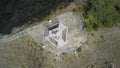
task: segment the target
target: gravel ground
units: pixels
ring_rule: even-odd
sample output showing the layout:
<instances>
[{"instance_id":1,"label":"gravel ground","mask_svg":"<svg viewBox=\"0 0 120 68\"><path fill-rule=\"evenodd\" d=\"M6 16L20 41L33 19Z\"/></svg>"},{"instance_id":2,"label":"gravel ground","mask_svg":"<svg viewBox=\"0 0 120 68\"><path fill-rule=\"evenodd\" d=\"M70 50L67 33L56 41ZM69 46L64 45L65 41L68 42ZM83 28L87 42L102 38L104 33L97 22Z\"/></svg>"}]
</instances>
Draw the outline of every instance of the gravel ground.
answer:
<instances>
[{"instance_id":1,"label":"gravel ground","mask_svg":"<svg viewBox=\"0 0 120 68\"><path fill-rule=\"evenodd\" d=\"M61 58L62 60L61 65L62 67L60 68L119 68L120 66L120 41L119 43L120 39L120 28L109 28L111 29L107 29L96 32L90 33L88 35L88 39L86 43L86 44L81 46L81 51L80 49L76 51L68 53L65 53L61 54Z\"/></svg>"}]
</instances>

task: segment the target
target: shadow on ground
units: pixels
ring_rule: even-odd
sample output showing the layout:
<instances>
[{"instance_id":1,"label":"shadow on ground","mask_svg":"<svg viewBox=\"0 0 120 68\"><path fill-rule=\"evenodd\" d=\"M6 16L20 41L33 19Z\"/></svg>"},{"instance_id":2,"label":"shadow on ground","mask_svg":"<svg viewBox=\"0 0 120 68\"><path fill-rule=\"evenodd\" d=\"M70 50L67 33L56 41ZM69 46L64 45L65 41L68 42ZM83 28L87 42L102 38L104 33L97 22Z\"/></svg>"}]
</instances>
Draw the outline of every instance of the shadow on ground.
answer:
<instances>
[{"instance_id":1,"label":"shadow on ground","mask_svg":"<svg viewBox=\"0 0 120 68\"><path fill-rule=\"evenodd\" d=\"M34 19L36 19L40 20L44 18L45 17L50 14L51 11L56 9L60 4L66 4L63 6L67 6L72 0L0 0L0 34L7 35L5 34L10 34L13 28L16 27L20 27L25 24L29 25L34 23ZM32 22L29 22L30 21Z\"/></svg>"}]
</instances>

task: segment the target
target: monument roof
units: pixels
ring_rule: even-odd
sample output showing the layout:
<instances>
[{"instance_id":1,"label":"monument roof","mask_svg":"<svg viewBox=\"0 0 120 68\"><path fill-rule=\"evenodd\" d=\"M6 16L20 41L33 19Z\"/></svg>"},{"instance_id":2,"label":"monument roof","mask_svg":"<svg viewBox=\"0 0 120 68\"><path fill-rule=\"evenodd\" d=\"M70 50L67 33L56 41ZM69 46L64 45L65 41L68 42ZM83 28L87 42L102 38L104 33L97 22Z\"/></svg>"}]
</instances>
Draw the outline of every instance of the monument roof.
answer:
<instances>
[{"instance_id":1,"label":"monument roof","mask_svg":"<svg viewBox=\"0 0 120 68\"><path fill-rule=\"evenodd\" d=\"M67 42L67 38L66 40L67 36L66 37L68 28L64 25L61 23L56 23L51 25L50 25L46 27L45 34L45 39L52 43L53 44L59 47L60 46L62 46L66 44Z\"/></svg>"}]
</instances>

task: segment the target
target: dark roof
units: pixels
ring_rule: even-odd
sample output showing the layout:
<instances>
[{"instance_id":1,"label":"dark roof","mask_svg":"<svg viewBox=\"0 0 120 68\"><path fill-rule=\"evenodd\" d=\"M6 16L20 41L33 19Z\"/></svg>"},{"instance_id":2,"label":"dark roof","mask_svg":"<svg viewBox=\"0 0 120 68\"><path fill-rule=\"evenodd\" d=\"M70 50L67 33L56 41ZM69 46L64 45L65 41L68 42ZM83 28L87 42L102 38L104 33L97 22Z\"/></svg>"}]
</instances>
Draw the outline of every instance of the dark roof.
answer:
<instances>
[{"instance_id":1,"label":"dark roof","mask_svg":"<svg viewBox=\"0 0 120 68\"><path fill-rule=\"evenodd\" d=\"M44 37L45 37L49 35L49 30L51 30L57 28L58 28L59 24L58 22L57 24L55 24L51 26L47 26L44 33Z\"/></svg>"},{"instance_id":2,"label":"dark roof","mask_svg":"<svg viewBox=\"0 0 120 68\"><path fill-rule=\"evenodd\" d=\"M51 30L57 28L58 28L59 24L59 23L56 24L52 26L50 26L46 29L48 30Z\"/></svg>"}]
</instances>

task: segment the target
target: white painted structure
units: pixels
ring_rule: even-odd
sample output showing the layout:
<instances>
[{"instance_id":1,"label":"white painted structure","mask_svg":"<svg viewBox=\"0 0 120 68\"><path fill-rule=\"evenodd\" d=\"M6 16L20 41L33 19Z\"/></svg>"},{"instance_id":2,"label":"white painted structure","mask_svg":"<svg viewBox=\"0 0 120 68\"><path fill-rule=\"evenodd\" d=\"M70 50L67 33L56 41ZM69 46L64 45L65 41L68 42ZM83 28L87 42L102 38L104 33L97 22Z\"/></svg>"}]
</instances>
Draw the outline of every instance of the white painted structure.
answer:
<instances>
[{"instance_id":1,"label":"white painted structure","mask_svg":"<svg viewBox=\"0 0 120 68\"><path fill-rule=\"evenodd\" d=\"M66 44L67 42L67 36L68 28L64 25L61 23L55 23L57 24L53 24L46 27L45 33L44 36L45 34L45 39L52 43L54 45L58 47L60 47Z\"/></svg>"}]
</instances>

